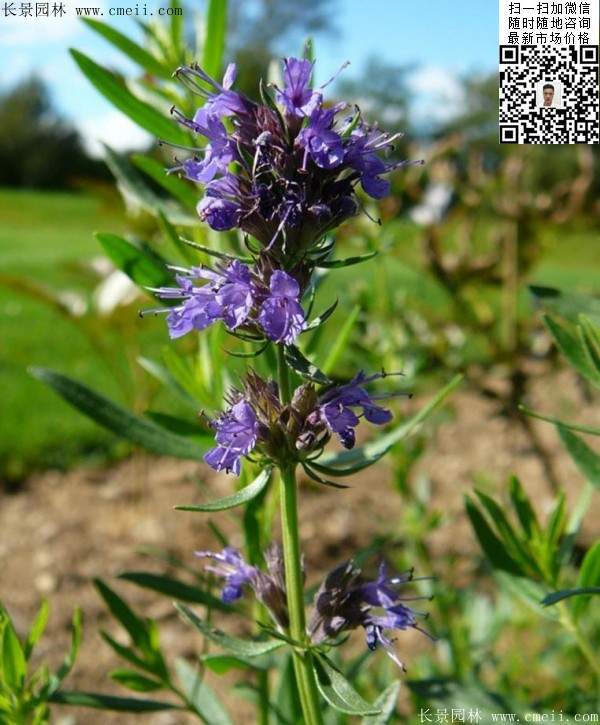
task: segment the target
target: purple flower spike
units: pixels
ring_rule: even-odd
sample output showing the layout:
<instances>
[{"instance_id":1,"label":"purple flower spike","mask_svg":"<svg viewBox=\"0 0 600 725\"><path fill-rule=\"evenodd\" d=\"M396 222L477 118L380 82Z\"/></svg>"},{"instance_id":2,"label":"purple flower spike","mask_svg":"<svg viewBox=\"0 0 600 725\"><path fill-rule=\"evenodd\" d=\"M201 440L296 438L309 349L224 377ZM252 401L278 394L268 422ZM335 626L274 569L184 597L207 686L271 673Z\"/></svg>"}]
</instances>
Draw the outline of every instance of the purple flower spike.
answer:
<instances>
[{"instance_id":1,"label":"purple flower spike","mask_svg":"<svg viewBox=\"0 0 600 725\"><path fill-rule=\"evenodd\" d=\"M323 395L320 399L320 404L309 417L309 424L321 422L332 432L337 434L345 448L351 449L355 443L355 433L354 428L358 425L360 417L363 416L370 422L377 425L387 424L393 417L390 411L376 404L369 394L362 386L367 383L382 376L382 374L377 374L367 378L362 370L347 384L334 387ZM352 408L358 408L362 409L358 415Z\"/></svg>"},{"instance_id":2,"label":"purple flower spike","mask_svg":"<svg viewBox=\"0 0 600 725\"><path fill-rule=\"evenodd\" d=\"M269 338L276 342L281 342L291 345L306 326L304 312L298 300L300 293L300 288L297 281L285 272L278 270L272 273L270 280L270 294L263 303L259 315L259 323Z\"/></svg>"},{"instance_id":3,"label":"purple flower spike","mask_svg":"<svg viewBox=\"0 0 600 725\"><path fill-rule=\"evenodd\" d=\"M322 95L311 88L310 82L314 64L305 59L288 58L284 60L284 91L276 91L276 99L285 109L289 115L301 117L309 116L321 101Z\"/></svg>"},{"instance_id":4,"label":"purple flower spike","mask_svg":"<svg viewBox=\"0 0 600 725\"><path fill-rule=\"evenodd\" d=\"M247 401L241 399L229 410L210 423L216 431L216 438L217 446L208 451L204 456L204 461L215 470L240 475L240 461L241 457L253 451L258 439L259 425L255 412Z\"/></svg>"},{"instance_id":5,"label":"purple flower spike","mask_svg":"<svg viewBox=\"0 0 600 725\"><path fill-rule=\"evenodd\" d=\"M207 551L196 551L195 555L202 558L210 558L217 562L215 565L207 566L206 570L214 573L225 580L221 595L222 601L228 605L242 597L243 593L243 587L247 584L251 584L256 577L257 571L255 567L248 565L238 551L231 547L226 547L219 553Z\"/></svg>"}]
</instances>

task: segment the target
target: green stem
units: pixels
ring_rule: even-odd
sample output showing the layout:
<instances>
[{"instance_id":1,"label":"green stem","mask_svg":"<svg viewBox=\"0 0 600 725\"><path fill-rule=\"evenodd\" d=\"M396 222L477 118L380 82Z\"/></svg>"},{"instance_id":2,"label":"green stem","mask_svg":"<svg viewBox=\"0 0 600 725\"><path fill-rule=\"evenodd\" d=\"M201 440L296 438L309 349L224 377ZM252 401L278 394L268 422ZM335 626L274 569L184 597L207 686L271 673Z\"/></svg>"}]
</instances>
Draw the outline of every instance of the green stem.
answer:
<instances>
[{"instance_id":1,"label":"green stem","mask_svg":"<svg viewBox=\"0 0 600 725\"><path fill-rule=\"evenodd\" d=\"M565 602L559 602L558 604L560 615L560 620L563 625L573 636L582 654L592 667L597 679L599 694L600 692L600 662L585 636L578 625L573 618L567 605Z\"/></svg>"},{"instance_id":2,"label":"green stem","mask_svg":"<svg viewBox=\"0 0 600 725\"><path fill-rule=\"evenodd\" d=\"M295 464L282 468L280 478L281 508L281 519L288 611L290 623L289 632L291 638L303 644L308 644L307 640L303 594L303 581L298 526L295 469ZM322 721L317 687L312 664L312 657L309 651L294 651L294 666L299 693L306 725L319 725Z\"/></svg>"},{"instance_id":3,"label":"green stem","mask_svg":"<svg viewBox=\"0 0 600 725\"><path fill-rule=\"evenodd\" d=\"M308 645L305 616L303 582L298 521L297 488L295 473L296 464L292 462L280 466L280 487L281 523L289 622L289 636L303 645ZM306 650L294 650L293 661L296 680L303 712L303 720L306 725L322 725L322 718L311 653ZM291 398L289 372L284 356L283 346L277 345L278 380L281 402L288 403Z\"/></svg>"}]
</instances>

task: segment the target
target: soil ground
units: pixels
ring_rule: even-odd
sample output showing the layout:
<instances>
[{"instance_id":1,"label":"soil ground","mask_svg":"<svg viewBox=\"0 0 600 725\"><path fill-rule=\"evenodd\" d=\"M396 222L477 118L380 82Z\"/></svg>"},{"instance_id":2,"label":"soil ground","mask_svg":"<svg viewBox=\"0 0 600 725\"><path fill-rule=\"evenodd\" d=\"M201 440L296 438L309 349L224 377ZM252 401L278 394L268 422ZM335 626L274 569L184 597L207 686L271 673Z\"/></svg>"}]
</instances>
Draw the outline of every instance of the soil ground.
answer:
<instances>
[{"instance_id":1,"label":"soil ground","mask_svg":"<svg viewBox=\"0 0 600 725\"><path fill-rule=\"evenodd\" d=\"M119 636L95 592L91 579L98 576L115 585L138 611L159 620L166 652L192 657L202 644L175 615L168 599L112 578L121 571L145 569L164 573L165 567L139 551L146 546L164 549L195 567L194 549L218 547L203 515L174 511L172 506L200 499L195 477L205 483L207 499L231 493L231 480L195 463L139 456L107 469L80 468L67 473L49 472L32 477L18 493L0 494L0 597L13 616L18 632L24 633L42 597L49 597L52 609L49 628L38 649L41 658L58 663L68 647L70 618L73 607L80 604L85 614L85 636L79 660L67 683L68 688L128 694L108 679L108 672L121 664L96 632L102 627ZM541 466L520 426L497 415L494 403L466 390L456 394L449 405L454 415L437 428L413 475L427 475L433 488L431 505L444 513L444 523L429 540L432 551L468 556L477 549L463 513L463 493L471 489L475 478L483 476L499 487L509 473L517 473L543 517L553 501ZM342 491L305 485L301 494L301 533L309 585L319 580L323 573L371 542L375 533L402 535L398 530L403 500L392 492L390 469L383 464L352 480L352 488ZM588 403L570 371L538 377L528 402L533 408L591 424L600 423L600 413ZM553 426L535 422L535 427L548 451L571 503L582 487L582 478L563 451ZM137 722L136 716L62 708L56 722L95 724ZM215 519L234 545L240 543L235 517L223 513ZM146 723L165 725L189 722L184 716L164 713L143 718ZM585 544L598 534L598 518L590 515L581 536ZM236 698L235 723L252 723L250 711ZM223 693L233 680L209 678L210 684ZM431 646L423 637L415 647Z\"/></svg>"}]
</instances>

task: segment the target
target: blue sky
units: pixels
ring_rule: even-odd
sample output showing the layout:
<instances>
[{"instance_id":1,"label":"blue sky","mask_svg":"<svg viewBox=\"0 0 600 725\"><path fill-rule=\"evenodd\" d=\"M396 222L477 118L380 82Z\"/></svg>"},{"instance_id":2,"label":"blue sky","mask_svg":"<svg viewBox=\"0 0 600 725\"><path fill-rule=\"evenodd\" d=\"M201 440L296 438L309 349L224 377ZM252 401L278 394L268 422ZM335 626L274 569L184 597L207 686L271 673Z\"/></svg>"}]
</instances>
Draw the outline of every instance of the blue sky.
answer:
<instances>
[{"instance_id":1,"label":"blue sky","mask_svg":"<svg viewBox=\"0 0 600 725\"><path fill-rule=\"evenodd\" d=\"M353 62L346 74L357 73L366 59L373 55L394 64L416 66L410 83L416 93L416 110L425 117L431 113L452 113L461 100L457 80L460 75L473 72L491 72L497 67L498 5L490 0L342 0L338 0L337 24L340 31L338 36L317 38L318 71L317 80L323 82L348 58ZM49 83L56 103L65 116L73 120L89 139L93 150L99 150L97 140L119 139L117 145L126 146L144 140L138 131L110 107L78 72L66 50L72 46L82 50L104 65L125 69L131 68L119 53L76 19L74 5L98 3L107 6L135 5L135 0L66 0L67 14L64 18L7 18L0 15L0 66L4 70L0 84L6 86L35 70ZM119 18L108 20L122 31L129 33L138 30L130 19ZM187 2L187 8L202 8L202 2ZM147 0L148 7L153 8L157 3ZM287 48L286 53L294 53L297 48Z\"/></svg>"}]
</instances>

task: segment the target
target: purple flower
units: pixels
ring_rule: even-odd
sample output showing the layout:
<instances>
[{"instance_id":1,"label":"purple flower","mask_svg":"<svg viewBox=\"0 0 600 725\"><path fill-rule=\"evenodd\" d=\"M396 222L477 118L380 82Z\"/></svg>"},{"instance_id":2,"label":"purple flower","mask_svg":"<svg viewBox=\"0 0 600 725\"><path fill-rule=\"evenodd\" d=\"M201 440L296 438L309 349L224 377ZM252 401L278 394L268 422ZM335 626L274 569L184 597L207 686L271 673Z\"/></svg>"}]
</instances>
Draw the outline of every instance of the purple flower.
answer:
<instances>
[{"instance_id":1,"label":"purple flower","mask_svg":"<svg viewBox=\"0 0 600 725\"><path fill-rule=\"evenodd\" d=\"M225 281L220 287L216 295L216 299L221 308L221 316L226 326L232 331L247 321L254 304L254 288L250 268L235 259L226 269L223 276Z\"/></svg>"},{"instance_id":2,"label":"purple flower","mask_svg":"<svg viewBox=\"0 0 600 725\"><path fill-rule=\"evenodd\" d=\"M332 432L337 434L344 447L351 449L355 444L355 428L363 415L370 422L377 425L382 425L389 422L392 418L391 412L375 403L373 399L362 386L384 375L378 374L368 377L361 370L350 382L344 385L334 387L321 396L318 407L308 416L308 423L312 425L322 423ZM362 410L359 414L354 412L355 407Z\"/></svg>"},{"instance_id":3,"label":"purple flower","mask_svg":"<svg viewBox=\"0 0 600 725\"><path fill-rule=\"evenodd\" d=\"M207 551L196 551L195 555L202 558L209 558L217 562L216 565L207 566L206 570L211 572L224 579L224 586L221 592L221 597L224 603L230 604L242 597L244 585L252 583L256 576L257 571L255 567L248 565L238 551L231 547L226 547L219 553Z\"/></svg>"},{"instance_id":4,"label":"purple flower","mask_svg":"<svg viewBox=\"0 0 600 725\"><path fill-rule=\"evenodd\" d=\"M220 596L224 602L229 604L243 596L243 587L248 583L254 591L257 597L268 609L278 625L284 629L288 627L288 620L283 563L283 553L280 546L276 543L272 543L263 555L267 564L268 574L255 566L251 566L246 562L237 549L228 546L219 553L204 551L195 552L196 556L213 559L218 563L214 566L207 566L206 569L225 579L225 583Z\"/></svg>"},{"instance_id":5,"label":"purple flower","mask_svg":"<svg viewBox=\"0 0 600 725\"><path fill-rule=\"evenodd\" d=\"M309 624L309 632L313 643L318 644L329 639L334 639L343 632L361 627L365 630L367 646L374 651L379 645L383 646L389 656L403 669L403 664L395 653L392 640L387 637L386 632L412 628L431 636L418 625L417 617L427 615L413 610L402 601L421 599L429 599L429 597L404 597L398 592L397 587L412 581L412 571L388 577L385 564L380 565L379 574L376 580L365 579L360 570L350 561L333 570L326 578L314 597L314 608Z\"/></svg>"},{"instance_id":6,"label":"purple flower","mask_svg":"<svg viewBox=\"0 0 600 725\"><path fill-rule=\"evenodd\" d=\"M240 459L252 451L257 443L259 431L259 424L255 412L249 403L242 398L227 411L211 422L211 426L216 430L216 438L217 446L208 451L204 456L204 461L217 471L224 470L228 473L240 474Z\"/></svg>"},{"instance_id":7,"label":"purple flower","mask_svg":"<svg viewBox=\"0 0 600 725\"><path fill-rule=\"evenodd\" d=\"M301 117L309 116L319 104L322 98L321 94L311 88L310 82L314 64L306 59L284 58L284 91L276 90L276 100L283 106L289 115Z\"/></svg>"},{"instance_id":8,"label":"purple flower","mask_svg":"<svg viewBox=\"0 0 600 725\"><path fill-rule=\"evenodd\" d=\"M171 170L183 170L187 178L193 181L205 184L211 181L217 173L225 173L229 164L238 158L237 150L233 141L227 134L225 127L216 115L203 114L203 125L194 122L194 130L206 136L209 141L204 150L204 159L200 160L196 158L186 160Z\"/></svg>"},{"instance_id":9,"label":"purple flower","mask_svg":"<svg viewBox=\"0 0 600 725\"><path fill-rule=\"evenodd\" d=\"M393 142L402 134L389 135L376 128L371 128L365 125L361 125L351 133L349 142L346 151L345 161L360 174L361 185L366 193L375 199L381 199L390 193L390 182L386 179L382 179L381 175L389 172L405 162L391 163L386 163L378 156L378 152L393 148Z\"/></svg>"},{"instance_id":10,"label":"purple flower","mask_svg":"<svg viewBox=\"0 0 600 725\"><path fill-rule=\"evenodd\" d=\"M231 229L238 225L242 211L239 201L239 179L232 174L228 173L221 178L211 181L205 188L205 197L197 204L197 210L200 218L208 223L210 227L216 231L223 231Z\"/></svg>"},{"instance_id":11,"label":"purple flower","mask_svg":"<svg viewBox=\"0 0 600 725\"><path fill-rule=\"evenodd\" d=\"M330 109L316 108L311 113L308 126L300 131L297 140L298 144L305 150L303 168L306 168L306 161L309 154L317 166L326 169L332 169L339 166L344 158L344 149L340 135L332 129L334 119L337 112L342 108L344 104L338 104Z\"/></svg>"},{"instance_id":12,"label":"purple flower","mask_svg":"<svg viewBox=\"0 0 600 725\"><path fill-rule=\"evenodd\" d=\"M236 92L231 90L237 74L235 63L230 63L227 67L221 84L212 78L196 64L179 68L177 74L191 91L205 98L205 103L195 114L193 123L201 126L205 125L208 114L219 117L247 112L252 103Z\"/></svg>"},{"instance_id":13,"label":"purple flower","mask_svg":"<svg viewBox=\"0 0 600 725\"><path fill-rule=\"evenodd\" d=\"M300 288L297 281L285 272L278 270L272 273L269 286L270 294L261 306L258 320L268 338L276 342L282 342L286 344L292 344L306 325L303 309L299 303Z\"/></svg>"}]
</instances>

